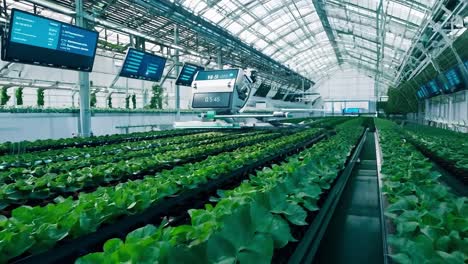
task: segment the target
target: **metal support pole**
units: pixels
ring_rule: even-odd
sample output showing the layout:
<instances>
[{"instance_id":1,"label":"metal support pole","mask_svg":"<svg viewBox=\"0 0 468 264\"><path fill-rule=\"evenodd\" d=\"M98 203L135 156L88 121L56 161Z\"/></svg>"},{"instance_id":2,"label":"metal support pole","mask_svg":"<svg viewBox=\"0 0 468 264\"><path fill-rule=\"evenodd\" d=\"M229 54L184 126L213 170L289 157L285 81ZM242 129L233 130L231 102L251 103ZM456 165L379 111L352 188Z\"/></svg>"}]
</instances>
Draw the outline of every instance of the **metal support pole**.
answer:
<instances>
[{"instance_id":1,"label":"metal support pole","mask_svg":"<svg viewBox=\"0 0 468 264\"><path fill-rule=\"evenodd\" d=\"M218 69L223 69L222 60L222 53L221 48L218 49L217 58L217 65Z\"/></svg>"},{"instance_id":2,"label":"metal support pole","mask_svg":"<svg viewBox=\"0 0 468 264\"><path fill-rule=\"evenodd\" d=\"M176 84L175 89L175 98L176 116L176 121L180 121L180 86ZM179 52L176 48L175 53L175 61L174 59L175 67L175 73L176 77L178 75L180 70L179 63ZM174 27L174 44L178 46L179 40L179 29L177 24L175 24Z\"/></svg>"},{"instance_id":3,"label":"metal support pole","mask_svg":"<svg viewBox=\"0 0 468 264\"><path fill-rule=\"evenodd\" d=\"M80 113L79 117L80 121L81 133L80 135L83 137L89 137L91 132L91 124L90 101L90 91L89 72L79 72L78 78L80 90L79 95L80 93ZM84 17L83 0L75 0L76 25L80 27L86 27Z\"/></svg>"},{"instance_id":4,"label":"metal support pole","mask_svg":"<svg viewBox=\"0 0 468 264\"><path fill-rule=\"evenodd\" d=\"M452 126L452 119L453 121L452 117L453 107L452 100L452 96L448 95L447 96L448 102L448 106L447 121L448 127L451 128Z\"/></svg>"}]
</instances>

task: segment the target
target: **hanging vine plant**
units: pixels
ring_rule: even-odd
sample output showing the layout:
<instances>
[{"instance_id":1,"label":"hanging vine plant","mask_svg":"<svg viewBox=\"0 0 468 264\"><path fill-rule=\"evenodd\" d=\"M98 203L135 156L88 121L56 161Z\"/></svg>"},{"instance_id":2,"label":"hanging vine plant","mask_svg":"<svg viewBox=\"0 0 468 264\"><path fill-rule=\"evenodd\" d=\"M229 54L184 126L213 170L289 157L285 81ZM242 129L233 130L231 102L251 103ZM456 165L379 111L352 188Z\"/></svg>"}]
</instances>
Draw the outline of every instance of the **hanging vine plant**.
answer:
<instances>
[{"instance_id":1,"label":"hanging vine plant","mask_svg":"<svg viewBox=\"0 0 468 264\"><path fill-rule=\"evenodd\" d=\"M6 104L9 100L11 96L10 97L7 93L7 89L9 88L3 87L1 89L0 98L1 96L0 101L0 105L6 105Z\"/></svg>"},{"instance_id":2,"label":"hanging vine plant","mask_svg":"<svg viewBox=\"0 0 468 264\"><path fill-rule=\"evenodd\" d=\"M16 102L17 105L23 105L23 87L18 87L20 88L17 88L15 92Z\"/></svg>"},{"instance_id":3,"label":"hanging vine plant","mask_svg":"<svg viewBox=\"0 0 468 264\"><path fill-rule=\"evenodd\" d=\"M131 97L133 109L136 109L136 94L133 94Z\"/></svg>"},{"instance_id":4,"label":"hanging vine plant","mask_svg":"<svg viewBox=\"0 0 468 264\"><path fill-rule=\"evenodd\" d=\"M150 108L155 109L162 109L163 107L163 90L161 86L158 84L156 84L152 86L152 95L150 103Z\"/></svg>"},{"instance_id":5,"label":"hanging vine plant","mask_svg":"<svg viewBox=\"0 0 468 264\"><path fill-rule=\"evenodd\" d=\"M96 97L97 92L92 92L91 94L90 103L90 107L94 107L92 108L96 107L97 101L97 95Z\"/></svg>"},{"instance_id":6,"label":"hanging vine plant","mask_svg":"<svg viewBox=\"0 0 468 264\"><path fill-rule=\"evenodd\" d=\"M128 95L125 97L125 107L126 109L130 109L130 97L132 96Z\"/></svg>"},{"instance_id":7,"label":"hanging vine plant","mask_svg":"<svg viewBox=\"0 0 468 264\"><path fill-rule=\"evenodd\" d=\"M108 108L112 108L112 96L110 93L107 99Z\"/></svg>"},{"instance_id":8,"label":"hanging vine plant","mask_svg":"<svg viewBox=\"0 0 468 264\"><path fill-rule=\"evenodd\" d=\"M43 88L39 88L38 90L37 88L37 103L38 107L43 107L45 103L44 98L44 90Z\"/></svg>"}]
</instances>

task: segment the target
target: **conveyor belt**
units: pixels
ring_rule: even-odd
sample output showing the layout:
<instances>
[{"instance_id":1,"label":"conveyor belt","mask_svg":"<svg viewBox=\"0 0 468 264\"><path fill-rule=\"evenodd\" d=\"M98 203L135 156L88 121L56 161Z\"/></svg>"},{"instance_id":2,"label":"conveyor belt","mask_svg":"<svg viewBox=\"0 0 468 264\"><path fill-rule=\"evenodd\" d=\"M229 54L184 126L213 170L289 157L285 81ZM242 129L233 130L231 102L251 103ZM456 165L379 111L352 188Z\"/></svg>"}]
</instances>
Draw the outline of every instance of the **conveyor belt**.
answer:
<instances>
[{"instance_id":1,"label":"conveyor belt","mask_svg":"<svg viewBox=\"0 0 468 264\"><path fill-rule=\"evenodd\" d=\"M384 259L383 252L382 237L380 217L380 205L379 196L375 146L374 133L369 133L359 157L361 161L356 165L348 182L344 190L322 240L313 263L322 263L327 264L344 263L348 264L357 263L383 263Z\"/></svg>"}]
</instances>

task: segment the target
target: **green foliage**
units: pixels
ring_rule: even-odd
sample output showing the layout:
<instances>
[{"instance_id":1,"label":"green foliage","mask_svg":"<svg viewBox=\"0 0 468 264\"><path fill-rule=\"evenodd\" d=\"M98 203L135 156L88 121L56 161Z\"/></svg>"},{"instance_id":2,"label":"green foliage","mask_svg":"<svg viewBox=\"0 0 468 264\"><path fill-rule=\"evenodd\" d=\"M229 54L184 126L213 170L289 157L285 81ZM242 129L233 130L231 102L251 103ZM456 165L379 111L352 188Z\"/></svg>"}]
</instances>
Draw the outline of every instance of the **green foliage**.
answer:
<instances>
[{"instance_id":1,"label":"green foliage","mask_svg":"<svg viewBox=\"0 0 468 264\"><path fill-rule=\"evenodd\" d=\"M384 184L383 191L390 205L386 209L385 215L390 219L396 228L396 232L387 239L395 252L391 256L396 263L465 263L468 259L468 199L464 197L456 197L449 188L439 182L440 173L433 169L432 164L411 144L401 137L401 132L393 122L382 120L377 120L376 125L379 130L379 137L383 155L382 175Z\"/></svg>"},{"instance_id":2,"label":"green foliage","mask_svg":"<svg viewBox=\"0 0 468 264\"><path fill-rule=\"evenodd\" d=\"M321 196L330 186L344 165L347 156L362 134L362 128L358 128L360 120L354 120L338 126L338 134L328 140L318 143L311 148L289 158L284 163L263 169L234 189L218 192L218 197L211 200L217 202L214 206L207 204L204 209L190 210L191 224L173 227L157 227L149 225L128 234L125 242L110 240L108 250L104 249L104 253L93 253L79 259L76 263L93 263L100 260L104 263L119 262L139 262L144 261L150 263L191 263L194 258L201 263L271 263L274 249L283 247L296 239L291 234L291 226L305 224L307 212L319 210L317 203ZM133 251L128 249L139 249Z\"/></svg>"},{"instance_id":3,"label":"green foliage","mask_svg":"<svg viewBox=\"0 0 468 264\"><path fill-rule=\"evenodd\" d=\"M90 107L94 107L92 108L96 107L97 101L97 92L95 91L93 92L91 92L90 103Z\"/></svg>"},{"instance_id":4,"label":"green foliage","mask_svg":"<svg viewBox=\"0 0 468 264\"><path fill-rule=\"evenodd\" d=\"M101 39L99 39L98 42L99 46L105 49L108 49L119 52L125 52L126 48L127 50L128 45L124 45L111 43Z\"/></svg>"},{"instance_id":5,"label":"green foliage","mask_svg":"<svg viewBox=\"0 0 468 264\"><path fill-rule=\"evenodd\" d=\"M131 96L132 104L132 108L135 109L136 109L136 94L134 94Z\"/></svg>"},{"instance_id":6,"label":"green foliage","mask_svg":"<svg viewBox=\"0 0 468 264\"><path fill-rule=\"evenodd\" d=\"M110 93L107 98L107 102L108 108L112 108L112 96Z\"/></svg>"},{"instance_id":7,"label":"green foliage","mask_svg":"<svg viewBox=\"0 0 468 264\"><path fill-rule=\"evenodd\" d=\"M32 172L27 172L22 175L16 175L16 180L12 182L8 178L9 174L4 175L9 183L0 186L0 209L10 204L20 204L35 199L52 198L62 193L78 191L84 188L95 187L116 180L126 180L137 174L154 172L158 168L172 166L189 161L197 157L204 157L211 154L216 154L221 151L239 147L251 142L256 142L260 139L269 139L280 136L276 134L264 134L256 135L252 134L250 138L240 138L236 137L223 141L216 140L212 142L208 141L203 145L192 143L176 146L169 145L160 149L149 148L141 151L131 152L127 151L119 154L110 155L92 159L78 160L74 162L51 164L44 167L36 166ZM28 180L27 185L21 180Z\"/></svg>"},{"instance_id":8,"label":"green foliage","mask_svg":"<svg viewBox=\"0 0 468 264\"><path fill-rule=\"evenodd\" d=\"M112 144L135 141L150 140L171 136L199 133L201 131L179 130L165 130L163 131L139 132L128 134L121 134L107 135L89 138L77 138L51 139L31 141L23 141L15 143L7 142L0 144L0 154L6 154L11 149L17 149L19 144L24 152L44 151L45 150L51 151L53 149L79 148ZM39 153L32 153L30 154L21 154L24 155L32 155L32 157L37 156ZM6 156L2 156L2 160L7 160ZM3 170L2 166L5 164L0 164L0 170ZM60 152L57 152L56 155L60 155ZM19 153L15 152L15 156ZM23 161L27 163L31 161ZM23 157L21 155L17 158ZM25 166L29 166L26 163Z\"/></svg>"},{"instance_id":9,"label":"green foliage","mask_svg":"<svg viewBox=\"0 0 468 264\"><path fill-rule=\"evenodd\" d=\"M121 161L139 157L145 157L164 152L191 148L200 144L211 144L220 141L228 140L236 138L236 135L227 135L212 132L208 133L185 134L175 133L174 130L171 137L151 139L151 137L135 137L134 140L143 140L145 141L127 142L124 144L115 144L99 146L92 148L71 148L52 150L45 152L28 153L16 155L7 155L2 157L2 161L0 169L0 183L9 184L33 177L37 178L52 173L60 174L86 167Z\"/></svg>"},{"instance_id":10,"label":"green foliage","mask_svg":"<svg viewBox=\"0 0 468 264\"><path fill-rule=\"evenodd\" d=\"M46 108L30 107L23 107L19 108L15 107L0 107L0 113L79 113L79 108L74 107L64 108L54 108L50 107ZM134 113L176 113L176 109L151 109L147 108L143 109L139 108L131 112ZM120 108L95 108L90 111L93 113L123 113L128 114L129 112L128 110ZM202 111L191 110L185 109L181 109L180 112L191 113L199 113Z\"/></svg>"},{"instance_id":11,"label":"green foliage","mask_svg":"<svg viewBox=\"0 0 468 264\"><path fill-rule=\"evenodd\" d=\"M414 144L430 153L437 158L444 161L444 163L451 167L455 168L455 170L459 170L461 175L466 175L464 180L468 182L468 135L463 133L457 133L443 129L433 128L425 126L415 125L411 125L401 130L401 135Z\"/></svg>"},{"instance_id":12,"label":"green foliage","mask_svg":"<svg viewBox=\"0 0 468 264\"><path fill-rule=\"evenodd\" d=\"M17 88L15 92L16 102L17 105L23 105L23 89L24 88L21 87Z\"/></svg>"},{"instance_id":13,"label":"green foliage","mask_svg":"<svg viewBox=\"0 0 468 264\"><path fill-rule=\"evenodd\" d=\"M412 82L407 82L406 84L401 86L397 88L389 88L388 93L389 98L387 103L384 106L384 110L386 114L402 114L413 113L418 111L418 101L416 96L417 86Z\"/></svg>"},{"instance_id":14,"label":"green foliage","mask_svg":"<svg viewBox=\"0 0 468 264\"><path fill-rule=\"evenodd\" d=\"M130 100L131 96L129 95L128 94L125 98L125 107L126 109L130 109Z\"/></svg>"},{"instance_id":15,"label":"green foliage","mask_svg":"<svg viewBox=\"0 0 468 264\"><path fill-rule=\"evenodd\" d=\"M44 98L44 91L46 91L42 88L38 88L40 89L37 89L37 103L38 107L43 107L45 103Z\"/></svg>"},{"instance_id":16,"label":"green foliage","mask_svg":"<svg viewBox=\"0 0 468 264\"><path fill-rule=\"evenodd\" d=\"M7 89L8 89L7 87L3 87L1 88L0 97L0 105L6 105L6 104L9 100L11 96L10 97L7 93Z\"/></svg>"},{"instance_id":17,"label":"green foliage","mask_svg":"<svg viewBox=\"0 0 468 264\"><path fill-rule=\"evenodd\" d=\"M144 160L140 159L134 163L123 162L110 165L105 171L96 170L92 167L84 174L80 176L70 176L62 181L57 186L47 180L43 183L49 191L68 184L72 181L84 183L92 183L100 178L111 180L108 176L112 173L132 175L136 170L140 171L142 165L154 168L161 164L173 161L179 161L184 155L188 158L199 155L203 152L210 156L201 162L185 165L160 172L154 177L146 177L140 180L130 181L113 186L102 187L91 193L81 193L77 200L57 198L54 203L44 207L38 206L33 207L23 206L13 210L12 217L4 220L0 234L0 241L19 241L15 245L18 249L11 251L12 244L0 243L0 261L5 261L26 251L31 252L36 252L45 250L64 238L76 238L97 230L101 224L110 222L118 217L141 212L160 201L165 197L187 191L222 175L228 174L240 168L254 164L265 157L292 145L300 144L308 140L321 130L315 129L311 129L282 137L271 133L259 133L255 136L199 146L199 150L180 151L177 158L167 154L148 158ZM158 230L150 228L134 233L129 237L127 241L143 241L143 237ZM105 244L105 250L114 251L120 248L121 242L114 240ZM21 237L28 237L28 243L23 246L20 242ZM33 191L27 184L22 186L29 192ZM223 154L213 155L216 148ZM138 253L138 249L128 251ZM155 255L155 252L147 256ZM96 256L91 258L100 259Z\"/></svg>"},{"instance_id":18,"label":"green foliage","mask_svg":"<svg viewBox=\"0 0 468 264\"><path fill-rule=\"evenodd\" d=\"M163 107L163 100L164 92L161 86L157 84L156 84L152 86L152 95L150 103L150 108L155 109L162 109Z\"/></svg>"}]
</instances>

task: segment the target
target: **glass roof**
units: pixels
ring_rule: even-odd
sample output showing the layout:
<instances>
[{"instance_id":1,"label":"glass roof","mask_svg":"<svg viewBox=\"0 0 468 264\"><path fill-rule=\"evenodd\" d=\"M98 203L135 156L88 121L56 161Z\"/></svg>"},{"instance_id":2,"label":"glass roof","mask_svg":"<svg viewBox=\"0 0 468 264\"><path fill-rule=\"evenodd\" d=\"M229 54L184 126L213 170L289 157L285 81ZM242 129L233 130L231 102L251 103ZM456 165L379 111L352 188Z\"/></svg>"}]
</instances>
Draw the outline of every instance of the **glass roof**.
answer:
<instances>
[{"instance_id":1,"label":"glass roof","mask_svg":"<svg viewBox=\"0 0 468 264\"><path fill-rule=\"evenodd\" d=\"M418 31L433 7L435 0L420 0L416 1L392 0L298 0L291 1L281 0L174 0L188 10L227 30L248 44L299 73L316 80L340 68L343 64L350 65L375 74L380 73L382 77L390 83L403 59L404 55L416 40Z\"/></svg>"}]
</instances>

